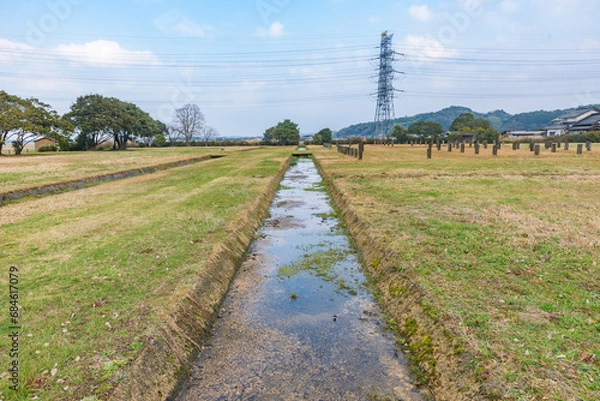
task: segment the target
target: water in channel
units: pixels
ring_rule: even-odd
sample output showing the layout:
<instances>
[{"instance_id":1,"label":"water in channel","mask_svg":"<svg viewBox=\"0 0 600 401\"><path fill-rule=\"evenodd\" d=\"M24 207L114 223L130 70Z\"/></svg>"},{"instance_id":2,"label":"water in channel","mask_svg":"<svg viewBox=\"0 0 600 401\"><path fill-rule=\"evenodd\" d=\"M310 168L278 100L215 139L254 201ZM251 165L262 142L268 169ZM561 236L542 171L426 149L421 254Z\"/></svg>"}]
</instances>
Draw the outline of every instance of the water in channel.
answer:
<instances>
[{"instance_id":1,"label":"water in channel","mask_svg":"<svg viewBox=\"0 0 600 401\"><path fill-rule=\"evenodd\" d=\"M365 279L356 255L331 206L330 201L313 161L307 158L299 158L287 172L271 207L269 217L260 231L260 237L252 244L249 257L243 264L223 306L212 337L193 369L192 377L178 396L177 401L208 400L397 400L411 401L424 399L410 380L406 363L396 346L394 336L387 331L379 310L365 284Z\"/></svg>"}]
</instances>

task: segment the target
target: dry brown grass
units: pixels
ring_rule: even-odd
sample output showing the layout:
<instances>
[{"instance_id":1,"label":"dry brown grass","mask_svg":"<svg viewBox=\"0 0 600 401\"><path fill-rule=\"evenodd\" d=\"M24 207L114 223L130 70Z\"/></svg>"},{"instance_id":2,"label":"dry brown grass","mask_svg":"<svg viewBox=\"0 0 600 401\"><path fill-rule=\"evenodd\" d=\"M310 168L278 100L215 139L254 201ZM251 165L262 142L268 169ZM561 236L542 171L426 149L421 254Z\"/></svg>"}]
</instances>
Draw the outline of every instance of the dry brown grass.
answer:
<instances>
[{"instance_id":1,"label":"dry brown grass","mask_svg":"<svg viewBox=\"0 0 600 401\"><path fill-rule=\"evenodd\" d=\"M384 294L392 310L403 310L403 303L418 302L429 317L433 316L461 341L469 358L464 364L488 395L514 400L594 400L600 393L600 347L597 339L600 326L600 216L600 151L598 147L577 157L575 151L543 152L538 158L526 150L514 151L506 146L496 158L489 149L478 156L468 149L466 153L433 150L433 159L426 160L426 147L401 147L366 146L365 159L361 162L332 150L314 149L321 164L347 199L375 242L368 249L382 249L381 260L386 255L394 255L387 266L392 269L385 277L391 288L405 288L392 283L417 286L421 290L415 298L405 298L388 292ZM400 328L410 327L409 322L398 320ZM434 349L442 350L441 342Z\"/></svg>"}]
</instances>

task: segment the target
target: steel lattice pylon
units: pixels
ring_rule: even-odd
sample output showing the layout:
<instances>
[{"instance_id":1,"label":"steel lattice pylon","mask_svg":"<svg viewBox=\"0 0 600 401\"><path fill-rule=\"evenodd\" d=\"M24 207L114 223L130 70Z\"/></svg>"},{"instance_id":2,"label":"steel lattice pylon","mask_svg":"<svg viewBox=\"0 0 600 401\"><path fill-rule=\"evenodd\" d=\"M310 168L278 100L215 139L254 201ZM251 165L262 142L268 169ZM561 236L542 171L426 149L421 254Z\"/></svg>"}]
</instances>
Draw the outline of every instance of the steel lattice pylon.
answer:
<instances>
[{"instance_id":1,"label":"steel lattice pylon","mask_svg":"<svg viewBox=\"0 0 600 401\"><path fill-rule=\"evenodd\" d=\"M377 103L375 115L375 137L382 138L388 136L392 128L393 120L395 119L394 100L394 95L395 89L393 85L395 71L393 65L395 58L395 53L392 47L393 34L389 35L387 31L382 33L381 40L379 62L378 88L377 95Z\"/></svg>"}]
</instances>

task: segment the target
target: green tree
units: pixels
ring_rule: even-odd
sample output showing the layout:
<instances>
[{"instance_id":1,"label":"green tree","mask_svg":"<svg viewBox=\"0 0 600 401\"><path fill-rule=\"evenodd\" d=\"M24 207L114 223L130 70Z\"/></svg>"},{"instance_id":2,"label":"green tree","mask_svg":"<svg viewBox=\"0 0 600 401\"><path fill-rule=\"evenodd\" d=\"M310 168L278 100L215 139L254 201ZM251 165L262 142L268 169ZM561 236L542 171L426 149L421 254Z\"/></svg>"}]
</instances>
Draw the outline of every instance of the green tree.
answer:
<instances>
[{"instance_id":1,"label":"green tree","mask_svg":"<svg viewBox=\"0 0 600 401\"><path fill-rule=\"evenodd\" d=\"M319 134L322 140L322 143L332 143L332 138L333 134L330 128L322 128L317 134L318 136Z\"/></svg>"},{"instance_id":2,"label":"green tree","mask_svg":"<svg viewBox=\"0 0 600 401\"><path fill-rule=\"evenodd\" d=\"M297 124L288 119L287 119L282 122L280 122L273 128L272 133L272 138L271 143L275 142L274 143L282 145L288 145L299 144L300 136L300 132Z\"/></svg>"},{"instance_id":3,"label":"green tree","mask_svg":"<svg viewBox=\"0 0 600 401\"><path fill-rule=\"evenodd\" d=\"M0 155L4 145L8 140L11 137L16 133L24 119L24 112L26 105L26 101L17 96L11 95L4 91L0 91Z\"/></svg>"},{"instance_id":4,"label":"green tree","mask_svg":"<svg viewBox=\"0 0 600 401\"><path fill-rule=\"evenodd\" d=\"M454 120L450 127L450 131L462 132L474 134L479 141L484 141L493 142L499 138L499 134L497 130L493 128L490 122L482 118L475 119L471 113L463 113Z\"/></svg>"},{"instance_id":5,"label":"green tree","mask_svg":"<svg viewBox=\"0 0 600 401\"><path fill-rule=\"evenodd\" d=\"M63 120L70 122L75 128L77 149L82 150L92 149L111 138L113 133L108 129L109 120L112 119L108 103L102 95L96 94L89 94L91 95L80 96L72 106L70 112L63 116Z\"/></svg>"},{"instance_id":6,"label":"green tree","mask_svg":"<svg viewBox=\"0 0 600 401\"><path fill-rule=\"evenodd\" d=\"M18 127L14 132L12 143L16 155L20 155L27 144L41 137L48 137L57 140L64 135L69 126L62 123L57 112L52 109L50 105L44 103L35 98L31 98L21 102Z\"/></svg>"},{"instance_id":7,"label":"green tree","mask_svg":"<svg viewBox=\"0 0 600 401\"><path fill-rule=\"evenodd\" d=\"M404 126L400 125L395 125L391 133L391 136L395 139L397 143L404 143L408 142L408 132L406 128Z\"/></svg>"},{"instance_id":8,"label":"green tree","mask_svg":"<svg viewBox=\"0 0 600 401\"><path fill-rule=\"evenodd\" d=\"M107 97L97 94L92 94L80 97L71 107L71 111L64 116L62 120L70 122L74 126L77 133L76 146L82 150L92 149L109 139L113 139L113 149L126 150L129 142L138 137L151 141L154 136L166 130L166 126L160 122L155 120L147 113L134 104L121 101L117 98Z\"/></svg>"},{"instance_id":9,"label":"green tree","mask_svg":"<svg viewBox=\"0 0 600 401\"><path fill-rule=\"evenodd\" d=\"M467 130L475 126L475 119L472 113L464 113L457 116L452 123L449 129L451 131L462 131Z\"/></svg>"},{"instance_id":10,"label":"green tree","mask_svg":"<svg viewBox=\"0 0 600 401\"><path fill-rule=\"evenodd\" d=\"M148 138L152 138L161 132L161 128L158 121L154 120L150 115L132 103L127 103L111 98L110 100L112 104L114 117L112 121L114 125L111 129L113 134L114 144L115 149L123 150L127 149L127 144L137 137Z\"/></svg>"},{"instance_id":11,"label":"green tree","mask_svg":"<svg viewBox=\"0 0 600 401\"><path fill-rule=\"evenodd\" d=\"M167 140L164 134L160 133L156 135L153 140L153 145L157 147L163 147L166 145L167 141Z\"/></svg>"},{"instance_id":12,"label":"green tree","mask_svg":"<svg viewBox=\"0 0 600 401\"><path fill-rule=\"evenodd\" d=\"M319 133L318 133L314 135L311 141L311 144L318 145L322 145L324 142L322 135Z\"/></svg>"},{"instance_id":13,"label":"green tree","mask_svg":"<svg viewBox=\"0 0 600 401\"><path fill-rule=\"evenodd\" d=\"M437 139L441 136L443 132L443 128L441 124L430 121L420 121L414 123L410 125L407 131L408 134L418 136L425 138Z\"/></svg>"},{"instance_id":14,"label":"green tree","mask_svg":"<svg viewBox=\"0 0 600 401\"><path fill-rule=\"evenodd\" d=\"M273 134L275 129L275 127L274 126L265 130L264 134L263 135L263 142L267 145L271 145L275 143Z\"/></svg>"}]
</instances>

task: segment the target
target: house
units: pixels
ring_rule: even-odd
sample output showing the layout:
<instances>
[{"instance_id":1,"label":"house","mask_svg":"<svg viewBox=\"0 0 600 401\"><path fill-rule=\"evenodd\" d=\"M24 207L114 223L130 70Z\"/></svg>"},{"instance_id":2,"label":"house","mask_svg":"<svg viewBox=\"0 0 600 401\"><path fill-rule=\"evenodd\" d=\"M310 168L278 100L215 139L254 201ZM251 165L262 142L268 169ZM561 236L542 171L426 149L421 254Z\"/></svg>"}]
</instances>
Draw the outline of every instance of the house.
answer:
<instances>
[{"instance_id":1,"label":"house","mask_svg":"<svg viewBox=\"0 0 600 401\"><path fill-rule=\"evenodd\" d=\"M37 151L41 148L47 146L56 146L57 142L53 139L44 137L45 138L41 138L34 141L35 150Z\"/></svg>"},{"instance_id":2,"label":"house","mask_svg":"<svg viewBox=\"0 0 600 401\"><path fill-rule=\"evenodd\" d=\"M502 138L518 139L527 138L543 138L547 135L546 134L547 131L543 130L539 130L541 131L506 131L502 133Z\"/></svg>"},{"instance_id":3,"label":"house","mask_svg":"<svg viewBox=\"0 0 600 401\"><path fill-rule=\"evenodd\" d=\"M551 137L556 136L560 136L565 134L568 132L569 126L565 124L558 122L558 121L555 123L556 120L553 120L553 125L549 126L545 128L546 132L546 136Z\"/></svg>"},{"instance_id":4,"label":"house","mask_svg":"<svg viewBox=\"0 0 600 401\"><path fill-rule=\"evenodd\" d=\"M569 133L578 134L583 132L596 131L600 131L600 113L596 113L572 125L569 129Z\"/></svg>"},{"instance_id":5,"label":"house","mask_svg":"<svg viewBox=\"0 0 600 401\"><path fill-rule=\"evenodd\" d=\"M600 113L600 110L594 107L586 109L578 109L563 116L561 118L563 121L563 123L569 125L569 126L579 122L584 119L596 114Z\"/></svg>"},{"instance_id":6,"label":"house","mask_svg":"<svg viewBox=\"0 0 600 401\"><path fill-rule=\"evenodd\" d=\"M572 132L571 127L592 116L600 114L600 110L595 107L590 108L583 108L577 109L558 118L552 121L552 125L545 128L547 136L559 136L567 133Z\"/></svg>"}]
</instances>

